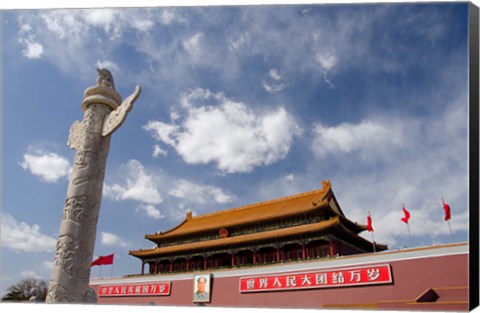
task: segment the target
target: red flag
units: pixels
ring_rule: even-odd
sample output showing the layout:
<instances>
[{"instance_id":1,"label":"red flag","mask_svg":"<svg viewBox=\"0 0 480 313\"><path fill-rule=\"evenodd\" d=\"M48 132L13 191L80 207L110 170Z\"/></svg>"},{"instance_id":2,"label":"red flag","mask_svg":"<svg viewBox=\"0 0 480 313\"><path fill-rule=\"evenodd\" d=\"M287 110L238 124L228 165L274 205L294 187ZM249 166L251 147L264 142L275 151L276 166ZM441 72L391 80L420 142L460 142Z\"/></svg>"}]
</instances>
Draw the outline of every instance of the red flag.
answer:
<instances>
[{"instance_id":1,"label":"red flag","mask_svg":"<svg viewBox=\"0 0 480 313\"><path fill-rule=\"evenodd\" d=\"M442 197L442 202L445 213L445 215L444 220L447 221L451 219L451 211L450 206L446 203L444 201Z\"/></svg>"},{"instance_id":2,"label":"red flag","mask_svg":"<svg viewBox=\"0 0 480 313\"><path fill-rule=\"evenodd\" d=\"M367 217L367 228L369 232L373 232L375 230L373 229L372 220L370 214Z\"/></svg>"},{"instance_id":3,"label":"red flag","mask_svg":"<svg viewBox=\"0 0 480 313\"><path fill-rule=\"evenodd\" d=\"M114 254L110 254L112 255L102 256L99 257L91 263L91 268L92 266L101 265L108 265L113 264Z\"/></svg>"},{"instance_id":4,"label":"red flag","mask_svg":"<svg viewBox=\"0 0 480 313\"><path fill-rule=\"evenodd\" d=\"M404 217L401 218L401 219L404 223L408 224L408 222L410 218L410 216L411 216L409 211L404 207L403 206Z\"/></svg>"}]
</instances>

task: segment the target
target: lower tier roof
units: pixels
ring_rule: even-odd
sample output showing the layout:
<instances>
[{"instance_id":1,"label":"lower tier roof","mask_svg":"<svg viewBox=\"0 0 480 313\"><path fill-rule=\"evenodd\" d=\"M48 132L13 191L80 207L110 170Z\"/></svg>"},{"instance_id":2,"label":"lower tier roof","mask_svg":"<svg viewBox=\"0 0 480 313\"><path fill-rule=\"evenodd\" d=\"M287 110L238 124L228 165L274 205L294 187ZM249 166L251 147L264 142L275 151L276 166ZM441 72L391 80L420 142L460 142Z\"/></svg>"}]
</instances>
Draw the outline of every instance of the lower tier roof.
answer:
<instances>
[{"instance_id":1,"label":"lower tier roof","mask_svg":"<svg viewBox=\"0 0 480 313\"><path fill-rule=\"evenodd\" d=\"M233 237L229 237L210 240L197 242L193 242L182 244L143 250L134 250L129 252L130 255L143 259L150 258L156 258L173 254L190 253L194 253L194 251L224 247L234 247L232 246L256 242L274 240L280 238L303 235L307 234L324 232L337 227L342 228L345 234L345 230L338 215L337 216L328 220L314 223L262 232L242 235ZM378 245L378 250L384 250L386 247ZM363 241L367 242L365 239L355 236Z\"/></svg>"}]
</instances>

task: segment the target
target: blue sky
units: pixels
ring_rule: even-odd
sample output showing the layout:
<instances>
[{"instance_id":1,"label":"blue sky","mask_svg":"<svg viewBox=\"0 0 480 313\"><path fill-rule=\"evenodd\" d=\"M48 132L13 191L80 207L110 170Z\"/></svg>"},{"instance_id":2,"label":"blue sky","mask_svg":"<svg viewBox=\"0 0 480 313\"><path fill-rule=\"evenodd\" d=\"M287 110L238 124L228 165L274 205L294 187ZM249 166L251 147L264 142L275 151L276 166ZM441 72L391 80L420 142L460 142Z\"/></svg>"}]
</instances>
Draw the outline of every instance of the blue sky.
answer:
<instances>
[{"instance_id":1,"label":"blue sky","mask_svg":"<svg viewBox=\"0 0 480 313\"><path fill-rule=\"evenodd\" d=\"M2 62L3 198L1 217L1 291L24 277L49 278L74 152L65 145L71 123L82 118L81 105L84 90L96 83L96 67L108 67L114 75L117 90L126 98L138 83L144 90L123 126L112 135L94 256L115 253L114 276L140 273L140 261L128 255L128 251L154 246L143 235L173 228L185 218L186 210L201 214L321 188L321 180L329 179L342 209L349 219L364 224L369 210L372 215L376 241L395 249L468 240L468 110L467 7L466 3L402 4L191 7L120 9L17 10L3 11ZM453 240L443 219L441 196L451 205ZM403 203L410 212L411 243L405 223L401 222ZM99 276L99 268L92 268L92 277ZM102 275L110 276L111 268L105 267Z\"/></svg>"}]
</instances>

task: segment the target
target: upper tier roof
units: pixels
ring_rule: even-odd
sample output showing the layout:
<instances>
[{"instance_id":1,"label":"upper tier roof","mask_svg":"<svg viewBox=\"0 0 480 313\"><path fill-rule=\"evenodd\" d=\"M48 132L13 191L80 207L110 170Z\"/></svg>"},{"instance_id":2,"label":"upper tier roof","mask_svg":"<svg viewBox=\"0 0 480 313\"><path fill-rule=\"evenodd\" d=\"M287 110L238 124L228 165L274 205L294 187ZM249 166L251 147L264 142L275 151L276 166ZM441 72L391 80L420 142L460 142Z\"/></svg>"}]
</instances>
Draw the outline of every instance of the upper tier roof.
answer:
<instances>
[{"instance_id":1,"label":"upper tier roof","mask_svg":"<svg viewBox=\"0 0 480 313\"><path fill-rule=\"evenodd\" d=\"M290 216L327 206L332 199L335 203L329 207L334 210L336 214L345 219L345 216L338 205L331 189L331 185L329 181L322 181L323 187L320 189L258 203L235 208L197 216L193 217L188 212L186 219L178 226L170 230L153 234L147 234L144 238L154 241L177 236L211 230L216 230L223 227L228 227L256 222L266 221L284 216Z\"/></svg>"}]
</instances>

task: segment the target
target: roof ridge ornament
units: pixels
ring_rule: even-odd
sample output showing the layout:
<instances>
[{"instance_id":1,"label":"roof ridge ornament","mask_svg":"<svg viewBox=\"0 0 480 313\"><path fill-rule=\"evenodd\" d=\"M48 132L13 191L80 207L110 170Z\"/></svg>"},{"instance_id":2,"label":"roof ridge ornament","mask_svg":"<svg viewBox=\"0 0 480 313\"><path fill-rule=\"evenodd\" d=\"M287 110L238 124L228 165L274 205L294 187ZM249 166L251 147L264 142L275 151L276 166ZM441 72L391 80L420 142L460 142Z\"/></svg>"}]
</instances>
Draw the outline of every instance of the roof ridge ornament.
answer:
<instances>
[{"instance_id":1,"label":"roof ridge ornament","mask_svg":"<svg viewBox=\"0 0 480 313\"><path fill-rule=\"evenodd\" d=\"M321 191L324 192L328 192L326 191L331 190L331 184L330 180L323 180L321 181L322 187ZM322 198L318 200L312 201L312 205L314 206L318 206L319 204L325 200L325 199L323 196Z\"/></svg>"},{"instance_id":2,"label":"roof ridge ornament","mask_svg":"<svg viewBox=\"0 0 480 313\"><path fill-rule=\"evenodd\" d=\"M322 189L331 189L331 184L330 180L323 180L321 181L322 187Z\"/></svg>"}]
</instances>

